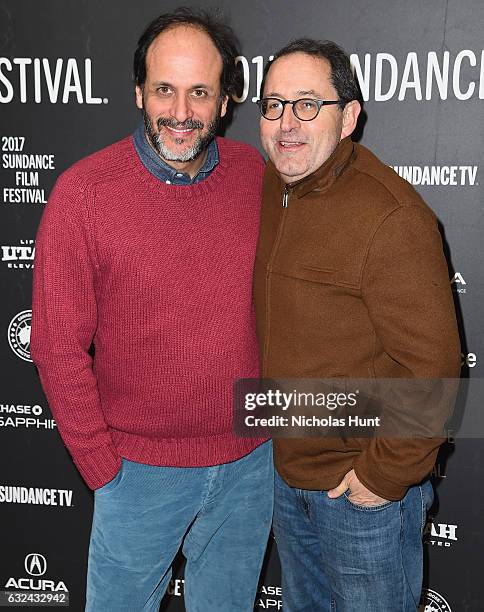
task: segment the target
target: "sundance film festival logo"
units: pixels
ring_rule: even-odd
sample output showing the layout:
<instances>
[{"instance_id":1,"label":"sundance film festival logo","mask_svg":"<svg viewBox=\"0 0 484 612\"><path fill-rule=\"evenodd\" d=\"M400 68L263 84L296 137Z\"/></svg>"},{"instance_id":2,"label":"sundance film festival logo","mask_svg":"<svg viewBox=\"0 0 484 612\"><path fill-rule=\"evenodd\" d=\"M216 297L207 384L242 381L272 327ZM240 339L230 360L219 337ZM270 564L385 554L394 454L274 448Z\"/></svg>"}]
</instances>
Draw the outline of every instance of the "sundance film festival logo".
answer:
<instances>
[{"instance_id":1,"label":"sundance film festival logo","mask_svg":"<svg viewBox=\"0 0 484 612\"><path fill-rule=\"evenodd\" d=\"M66 104L72 101L82 104L107 104L109 99L94 96L92 92L92 62L89 58L79 61L75 58L59 58L55 60L24 57L11 59L6 57L0 57L0 103L7 104L18 99L22 103L33 101L37 103L45 102Z\"/></svg>"},{"instance_id":2,"label":"sundance film festival logo","mask_svg":"<svg viewBox=\"0 0 484 612\"><path fill-rule=\"evenodd\" d=\"M35 240L31 239L21 240L19 244L10 246L4 245L0 246L2 256L1 261L10 269L33 269L34 265L35 247Z\"/></svg>"},{"instance_id":3,"label":"sundance film festival logo","mask_svg":"<svg viewBox=\"0 0 484 612\"><path fill-rule=\"evenodd\" d=\"M424 589L421 598L419 607L417 612L452 612L451 608L448 602L444 599L442 595L435 591L430 589Z\"/></svg>"},{"instance_id":4,"label":"sundance film festival logo","mask_svg":"<svg viewBox=\"0 0 484 612\"><path fill-rule=\"evenodd\" d=\"M354 53L350 55L350 62L360 86L364 101L373 100L377 102L414 100L419 101L428 101L433 99L448 100L446 99L468 100L472 98L484 99L484 50L463 49L451 54L449 51L409 52L406 56L398 57L388 52L368 53L361 57ZM264 67L266 60L261 54L250 58L241 55L236 58L236 63L243 76L244 85L242 91L232 97L236 103L243 103L250 95L253 103L259 99ZM274 59L272 55L267 58L268 62Z\"/></svg>"},{"instance_id":5,"label":"sundance film festival logo","mask_svg":"<svg viewBox=\"0 0 484 612\"><path fill-rule=\"evenodd\" d=\"M459 100L467 100L473 97L484 99L484 50L478 52L468 49L462 49L452 58L449 51L439 53L432 51L426 53L410 52L401 60L389 53L382 52L375 54L366 53L362 62L357 54L351 54L350 60L360 85L363 98L367 102L372 96L375 101L387 101L396 97L401 102L408 97L418 101L436 99L446 100L449 95Z\"/></svg>"},{"instance_id":6,"label":"sundance film festival logo","mask_svg":"<svg viewBox=\"0 0 484 612\"><path fill-rule=\"evenodd\" d=\"M435 517L430 516L424 530L424 542L433 546L437 547L450 548L454 542L458 540L456 533L457 531L457 525L438 523L433 522Z\"/></svg>"},{"instance_id":7,"label":"sundance film festival logo","mask_svg":"<svg viewBox=\"0 0 484 612\"><path fill-rule=\"evenodd\" d=\"M32 310L24 310L15 315L10 322L8 329L8 338L9 344L13 352L21 359L25 361L32 362L30 355L30 340L31 328Z\"/></svg>"}]
</instances>

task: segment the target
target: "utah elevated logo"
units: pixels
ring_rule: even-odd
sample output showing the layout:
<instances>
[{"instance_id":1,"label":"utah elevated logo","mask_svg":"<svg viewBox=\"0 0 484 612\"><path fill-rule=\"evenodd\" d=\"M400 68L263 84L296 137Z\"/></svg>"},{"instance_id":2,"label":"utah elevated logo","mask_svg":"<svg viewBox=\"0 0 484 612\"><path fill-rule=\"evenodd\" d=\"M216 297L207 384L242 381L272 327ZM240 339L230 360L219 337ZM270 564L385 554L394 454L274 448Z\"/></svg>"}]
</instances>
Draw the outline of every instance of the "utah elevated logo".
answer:
<instances>
[{"instance_id":1,"label":"utah elevated logo","mask_svg":"<svg viewBox=\"0 0 484 612\"><path fill-rule=\"evenodd\" d=\"M457 531L457 525L451 524L435 523L434 521L435 517L429 516L428 521L425 527L423 535L424 542L436 547L443 547L448 548L452 546L452 544L458 540L456 533Z\"/></svg>"}]
</instances>

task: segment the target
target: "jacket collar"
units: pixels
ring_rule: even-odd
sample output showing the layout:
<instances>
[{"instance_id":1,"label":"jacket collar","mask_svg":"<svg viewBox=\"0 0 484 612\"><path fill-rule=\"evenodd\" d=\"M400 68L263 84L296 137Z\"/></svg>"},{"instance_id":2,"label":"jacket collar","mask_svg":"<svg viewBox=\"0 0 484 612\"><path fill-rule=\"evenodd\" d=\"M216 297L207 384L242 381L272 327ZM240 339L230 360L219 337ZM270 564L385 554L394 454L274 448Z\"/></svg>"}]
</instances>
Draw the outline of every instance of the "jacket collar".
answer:
<instances>
[{"instance_id":1,"label":"jacket collar","mask_svg":"<svg viewBox=\"0 0 484 612\"><path fill-rule=\"evenodd\" d=\"M313 173L295 182L286 185L297 198L301 197L312 191L325 191L334 183L356 156L355 147L349 136L339 142L336 148L328 159ZM271 172L279 176L276 169L270 160L268 164ZM283 184L282 179L280 179L282 186Z\"/></svg>"}]
</instances>

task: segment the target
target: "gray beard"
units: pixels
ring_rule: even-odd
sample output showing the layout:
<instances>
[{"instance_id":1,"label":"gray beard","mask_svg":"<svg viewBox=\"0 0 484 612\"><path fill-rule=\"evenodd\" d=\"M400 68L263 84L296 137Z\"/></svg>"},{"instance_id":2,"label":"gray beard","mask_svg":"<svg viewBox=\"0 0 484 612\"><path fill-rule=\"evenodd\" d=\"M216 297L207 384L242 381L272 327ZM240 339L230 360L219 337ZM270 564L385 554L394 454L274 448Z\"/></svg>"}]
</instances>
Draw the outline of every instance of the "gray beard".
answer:
<instances>
[{"instance_id":1,"label":"gray beard","mask_svg":"<svg viewBox=\"0 0 484 612\"><path fill-rule=\"evenodd\" d=\"M193 144L183 152L174 152L167 147L159 134L153 130L152 124L145 110L143 110L143 118L146 134L151 145L160 156L167 161L186 162L194 160L205 150L216 135L220 121L219 112L218 108L216 118L208 124L208 129L206 134L198 136ZM202 122L189 119L183 123L179 123L172 119L161 118L157 122L158 131L161 126L166 126L176 129L203 129L204 125ZM176 144L183 144L183 138L175 139Z\"/></svg>"}]
</instances>

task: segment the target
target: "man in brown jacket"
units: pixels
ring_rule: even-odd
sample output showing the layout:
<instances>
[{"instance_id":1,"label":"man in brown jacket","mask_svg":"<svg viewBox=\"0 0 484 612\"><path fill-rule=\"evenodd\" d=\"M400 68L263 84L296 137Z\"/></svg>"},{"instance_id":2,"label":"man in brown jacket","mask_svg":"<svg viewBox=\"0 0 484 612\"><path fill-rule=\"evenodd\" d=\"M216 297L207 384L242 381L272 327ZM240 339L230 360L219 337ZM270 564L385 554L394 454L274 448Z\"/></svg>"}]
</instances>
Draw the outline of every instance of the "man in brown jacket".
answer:
<instances>
[{"instance_id":1,"label":"man in brown jacket","mask_svg":"<svg viewBox=\"0 0 484 612\"><path fill-rule=\"evenodd\" d=\"M350 139L360 111L359 92L346 53L334 43L300 39L281 49L266 69L259 107L262 115L260 125L262 144L270 159L266 168L261 225L256 263L254 287L263 376L285 378L435 379L458 377L460 348L448 274L435 216L411 186L375 157L370 151ZM274 527L283 573L284 611L405 612L418 609L422 583L422 530L433 495L429 479L441 438L344 438L275 439L276 495Z\"/></svg>"}]
</instances>

